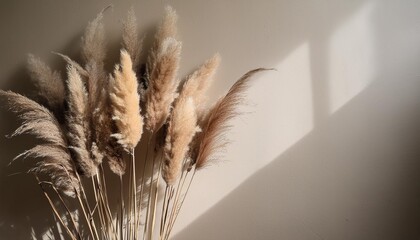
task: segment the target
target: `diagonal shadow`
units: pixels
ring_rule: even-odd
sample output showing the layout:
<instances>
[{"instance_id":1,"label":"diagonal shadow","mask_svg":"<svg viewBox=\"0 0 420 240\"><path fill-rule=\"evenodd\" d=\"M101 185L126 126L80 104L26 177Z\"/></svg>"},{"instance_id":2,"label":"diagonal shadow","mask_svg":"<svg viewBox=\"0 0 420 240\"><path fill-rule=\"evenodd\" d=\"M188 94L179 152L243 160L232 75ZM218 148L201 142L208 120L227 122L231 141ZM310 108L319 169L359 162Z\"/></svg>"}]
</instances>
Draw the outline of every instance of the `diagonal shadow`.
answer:
<instances>
[{"instance_id":1,"label":"diagonal shadow","mask_svg":"<svg viewBox=\"0 0 420 240\"><path fill-rule=\"evenodd\" d=\"M420 15L412 10L417 5L413 0L401 5L394 1L377 2L372 21L374 33L375 59L378 75L370 86L330 117L328 115L328 90L332 91L326 82L328 65L327 50L328 34L320 37L310 38L315 118L316 125L313 131L275 159L267 166L253 175L227 196L176 235L173 239L369 239L419 239L420 233L417 227L420 222L419 160L420 152L417 145L420 140L420 114L414 110L420 101L418 90L420 86L418 66L420 62L417 48L406 50L411 44L413 19L419 19ZM391 24L399 32L395 35L390 29ZM398 48L402 43L407 44L405 48ZM186 201L187 206L194 203ZM206 198L204 191L201 198Z\"/></svg>"},{"instance_id":2,"label":"diagonal shadow","mask_svg":"<svg viewBox=\"0 0 420 240\"><path fill-rule=\"evenodd\" d=\"M327 123L314 130L268 165L253 175L221 201L174 237L180 240L198 239L203 240L226 239L289 239L303 240L308 239L358 239L362 240L385 239L419 239L420 209L419 205L420 195L419 183L420 179L420 150L417 145L420 140L420 113L410 111L420 100L420 95L415 93L420 87L418 79L403 83L397 82L376 82L369 87L331 117ZM396 94L412 94L418 96L414 99L401 98L395 99L388 98L390 90ZM185 206L193 204L186 199ZM201 198L207 198L204 190ZM394 109L401 109L397 114Z\"/></svg>"}]
</instances>

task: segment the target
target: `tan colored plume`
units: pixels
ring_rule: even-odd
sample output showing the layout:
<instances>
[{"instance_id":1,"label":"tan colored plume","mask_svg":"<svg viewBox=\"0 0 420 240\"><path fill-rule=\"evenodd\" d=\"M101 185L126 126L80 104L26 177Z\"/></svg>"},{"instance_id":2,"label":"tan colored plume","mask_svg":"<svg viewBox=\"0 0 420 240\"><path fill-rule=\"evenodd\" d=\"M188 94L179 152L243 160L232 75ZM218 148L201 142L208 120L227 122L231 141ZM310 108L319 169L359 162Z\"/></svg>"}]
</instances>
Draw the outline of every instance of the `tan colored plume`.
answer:
<instances>
[{"instance_id":1,"label":"tan colored plume","mask_svg":"<svg viewBox=\"0 0 420 240\"><path fill-rule=\"evenodd\" d=\"M112 134L112 137L116 138L118 142L125 150L129 151L133 149L140 140L142 134L143 120L140 111L139 103L140 99L137 89L138 85L136 75L132 68L132 63L130 55L128 54L126 50L121 50L120 65L115 66L114 76L110 78L109 92L112 108L112 118L115 122L117 127L117 133Z\"/></svg>"},{"instance_id":2,"label":"tan colored plume","mask_svg":"<svg viewBox=\"0 0 420 240\"><path fill-rule=\"evenodd\" d=\"M143 39L139 39L138 32L137 20L133 8L131 8L128 13L126 18L123 23L123 32L122 36L123 44L123 48L127 50L131 57L134 71L136 71L139 66L140 60L140 54L142 46Z\"/></svg>"},{"instance_id":3,"label":"tan colored plume","mask_svg":"<svg viewBox=\"0 0 420 240\"><path fill-rule=\"evenodd\" d=\"M163 125L169 115L172 102L173 102L177 95L176 92L179 82L176 76L179 66L181 46L180 42L179 42L173 38L167 38L162 44L159 49L159 51L156 55L156 62L154 63L154 67L150 73L149 78L149 86L146 95L146 126L150 131L155 132Z\"/></svg>"},{"instance_id":4,"label":"tan colored plume","mask_svg":"<svg viewBox=\"0 0 420 240\"><path fill-rule=\"evenodd\" d=\"M201 118L203 114L205 108L204 103L206 100L206 93L211 84L213 80L214 75L220 63L220 55L216 53L213 57L208 60L201 66L194 73L189 76L183 85L180 95L190 96L193 100L196 107L197 114L198 118Z\"/></svg>"},{"instance_id":5,"label":"tan colored plume","mask_svg":"<svg viewBox=\"0 0 420 240\"><path fill-rule=\"evenodd\" d=\"M90 134L89 122L86 118L87 114L87 93L85 87L77 70L73 66L69 65L68 70L67 88L68 92L67 96L68 104L68 109L66 118L68 131L67 134L69 143L69 147L72 152L78 171L83 175L90 177L97 173L97 165L101 162L95 162L92 158L92 154L89 150L90 142L88 142Z\"/></svg>"},{"instance_id":6,"label":"tan colored plume","mask_svg":"<svg viewBox=\"0 0 420 240\"><path fill-rule=\"evenodd\" d=\"M164 154L165 158L163 168L162 177L168 185L173 185L176 181L181 173L183 161L185 158L189 148L188 147L194 135L198 129L196 126L197 120L193 99L190 97L177 98L169 120L164 150Z\"/></svg>"}]
</instances>

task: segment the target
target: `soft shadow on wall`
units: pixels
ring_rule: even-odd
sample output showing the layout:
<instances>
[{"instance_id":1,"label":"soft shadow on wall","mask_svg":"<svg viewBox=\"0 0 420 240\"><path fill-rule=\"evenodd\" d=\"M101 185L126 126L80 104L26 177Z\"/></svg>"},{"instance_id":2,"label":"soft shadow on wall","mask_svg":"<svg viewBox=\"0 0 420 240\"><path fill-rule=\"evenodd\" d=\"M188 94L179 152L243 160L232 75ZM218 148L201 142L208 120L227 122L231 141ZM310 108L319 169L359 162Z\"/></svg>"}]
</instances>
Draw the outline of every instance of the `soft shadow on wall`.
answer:
<instances>
[{"instance_id":1,"label":"soft shadow on wall","mask_svg":"<svg viewBox=\"0 0 420 240\"><path fill-rule=\"evenodd\" d=\"M374 54L375 74L367 85L345 102L330 115L331 110L336 104L330 98L334 79L329 79L328 69L331 64L328 58L328 35L308 41L311 51L311 63L314 67L312 78L313 94L324 94L324 98L314 97L314 127L312 131L265 167L243 182L239 187L176 235L173 239L289 239L301 240L306 239L418 239L420 235L420 150L418 146L420 139L420 113L418 109L420 101L420 73L418 69L420 62L420 33L415 23L420 19L418 11L419 3L415 1L366 1L373 6L371 17ZM186 205L191 204L187 197ZM201 194L205 197L205 188Z\"/></svg>"}]
</instances>

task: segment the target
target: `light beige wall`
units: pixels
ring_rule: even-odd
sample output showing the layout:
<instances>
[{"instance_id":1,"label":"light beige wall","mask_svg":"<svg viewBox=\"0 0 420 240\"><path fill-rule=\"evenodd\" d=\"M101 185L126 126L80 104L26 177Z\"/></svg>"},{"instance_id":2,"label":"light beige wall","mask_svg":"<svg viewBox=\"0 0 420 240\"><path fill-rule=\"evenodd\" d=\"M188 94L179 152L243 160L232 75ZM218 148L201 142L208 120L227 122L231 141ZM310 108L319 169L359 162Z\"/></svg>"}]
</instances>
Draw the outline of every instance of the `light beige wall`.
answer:
<instances>
[{"instance_id":1,"label":"light beige wall","mask_svg":"<svg viewBox=\"0 0 420 240\"><path fill-rule=\"evenodd\" d=\"M118 54L119 21L133 4L143 29L151 37L156 21L160 18L165 4L171 4L180 15L179 30L183 45L181 73L183 77L217 50L222 56L223 62L211 92L212 100L222 94L241 74L254 67L275 67L278 71L259 74L249 92L248 105L242 109L248 113L234 120L231 137L232 141L222 161L198 174L176 225L174 239L370 239L418 239L420 235L420 150L418 146L420 141L420 31L418 27L420 20L419 1L376 0L252 1L87 1L2 1L0 12L1 47L0 62L0 88L17 90L28 94L29 81L24 71L25 55L31 52L54 64L59 60L49 52L58 51L77 57L79 39L86 24L104 6L113 3L115 8L105 16L112 47L111 56ZM14 173L22 170L20 163L7 168L8 161L20 151L29 146L25 137L14 140L0 138L0 239L27 239L30 225L35 226L36 234L40 234L49 223L43 218L50 215L48 207L30 176ZM11 114L1 110L0 135L8 134L16 125Z\"/></svg>"}]
</instances>

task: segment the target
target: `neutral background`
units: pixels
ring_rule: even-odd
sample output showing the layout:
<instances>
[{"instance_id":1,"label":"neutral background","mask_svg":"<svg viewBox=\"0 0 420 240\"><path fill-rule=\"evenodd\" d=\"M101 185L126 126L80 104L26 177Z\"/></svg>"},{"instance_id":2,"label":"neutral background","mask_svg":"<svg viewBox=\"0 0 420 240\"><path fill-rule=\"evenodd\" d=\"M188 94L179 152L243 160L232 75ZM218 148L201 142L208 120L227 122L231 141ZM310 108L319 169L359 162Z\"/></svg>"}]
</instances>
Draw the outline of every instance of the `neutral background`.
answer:
<instances>
[{"instance_id":1,"label":"neutral background","mask_svg":"<svg viewBox=\"0 0 420 240\"><path fill-rule=\"evenodd\" d=\"M24 69L27 53L33 53L56 67L63 69L62 62L49 52L58 51L77 58L84 26L104 7L113 2L114 9L106 13L106 24L110 43L111 67L119 48L121 20L130 7L134 6L143 32L148 34L147 45L166 4L172 5L179 14L179 32L183 44L181 77L187 74L217 51L222 55L223 61L210 95L213 100L225 92L234 81L248 70L257 67L275 67L278 71L259 74L248 93L248 105L242 109L248 113L235 120L230 135L232 142L221 161L200 173L195 180L175 228L175 240L240 239L246 240L263 239L311 240L332 239L382 240L420 239L420 1L412 0L315 0L309 1L257 0L127 1L2 0L0 11L0 88L30 94L31 85ZM16 154L30 146L28 139L23 137L12 140L0 137L0 239L28 239L31 234L41 236L50 222L51 213L32 177L19 173L23 169L20 162L8 167L8 163ZM10 133L17 125L13 116L2 109L0 113L0 135Z\"/></svg>"}]
</instances>

